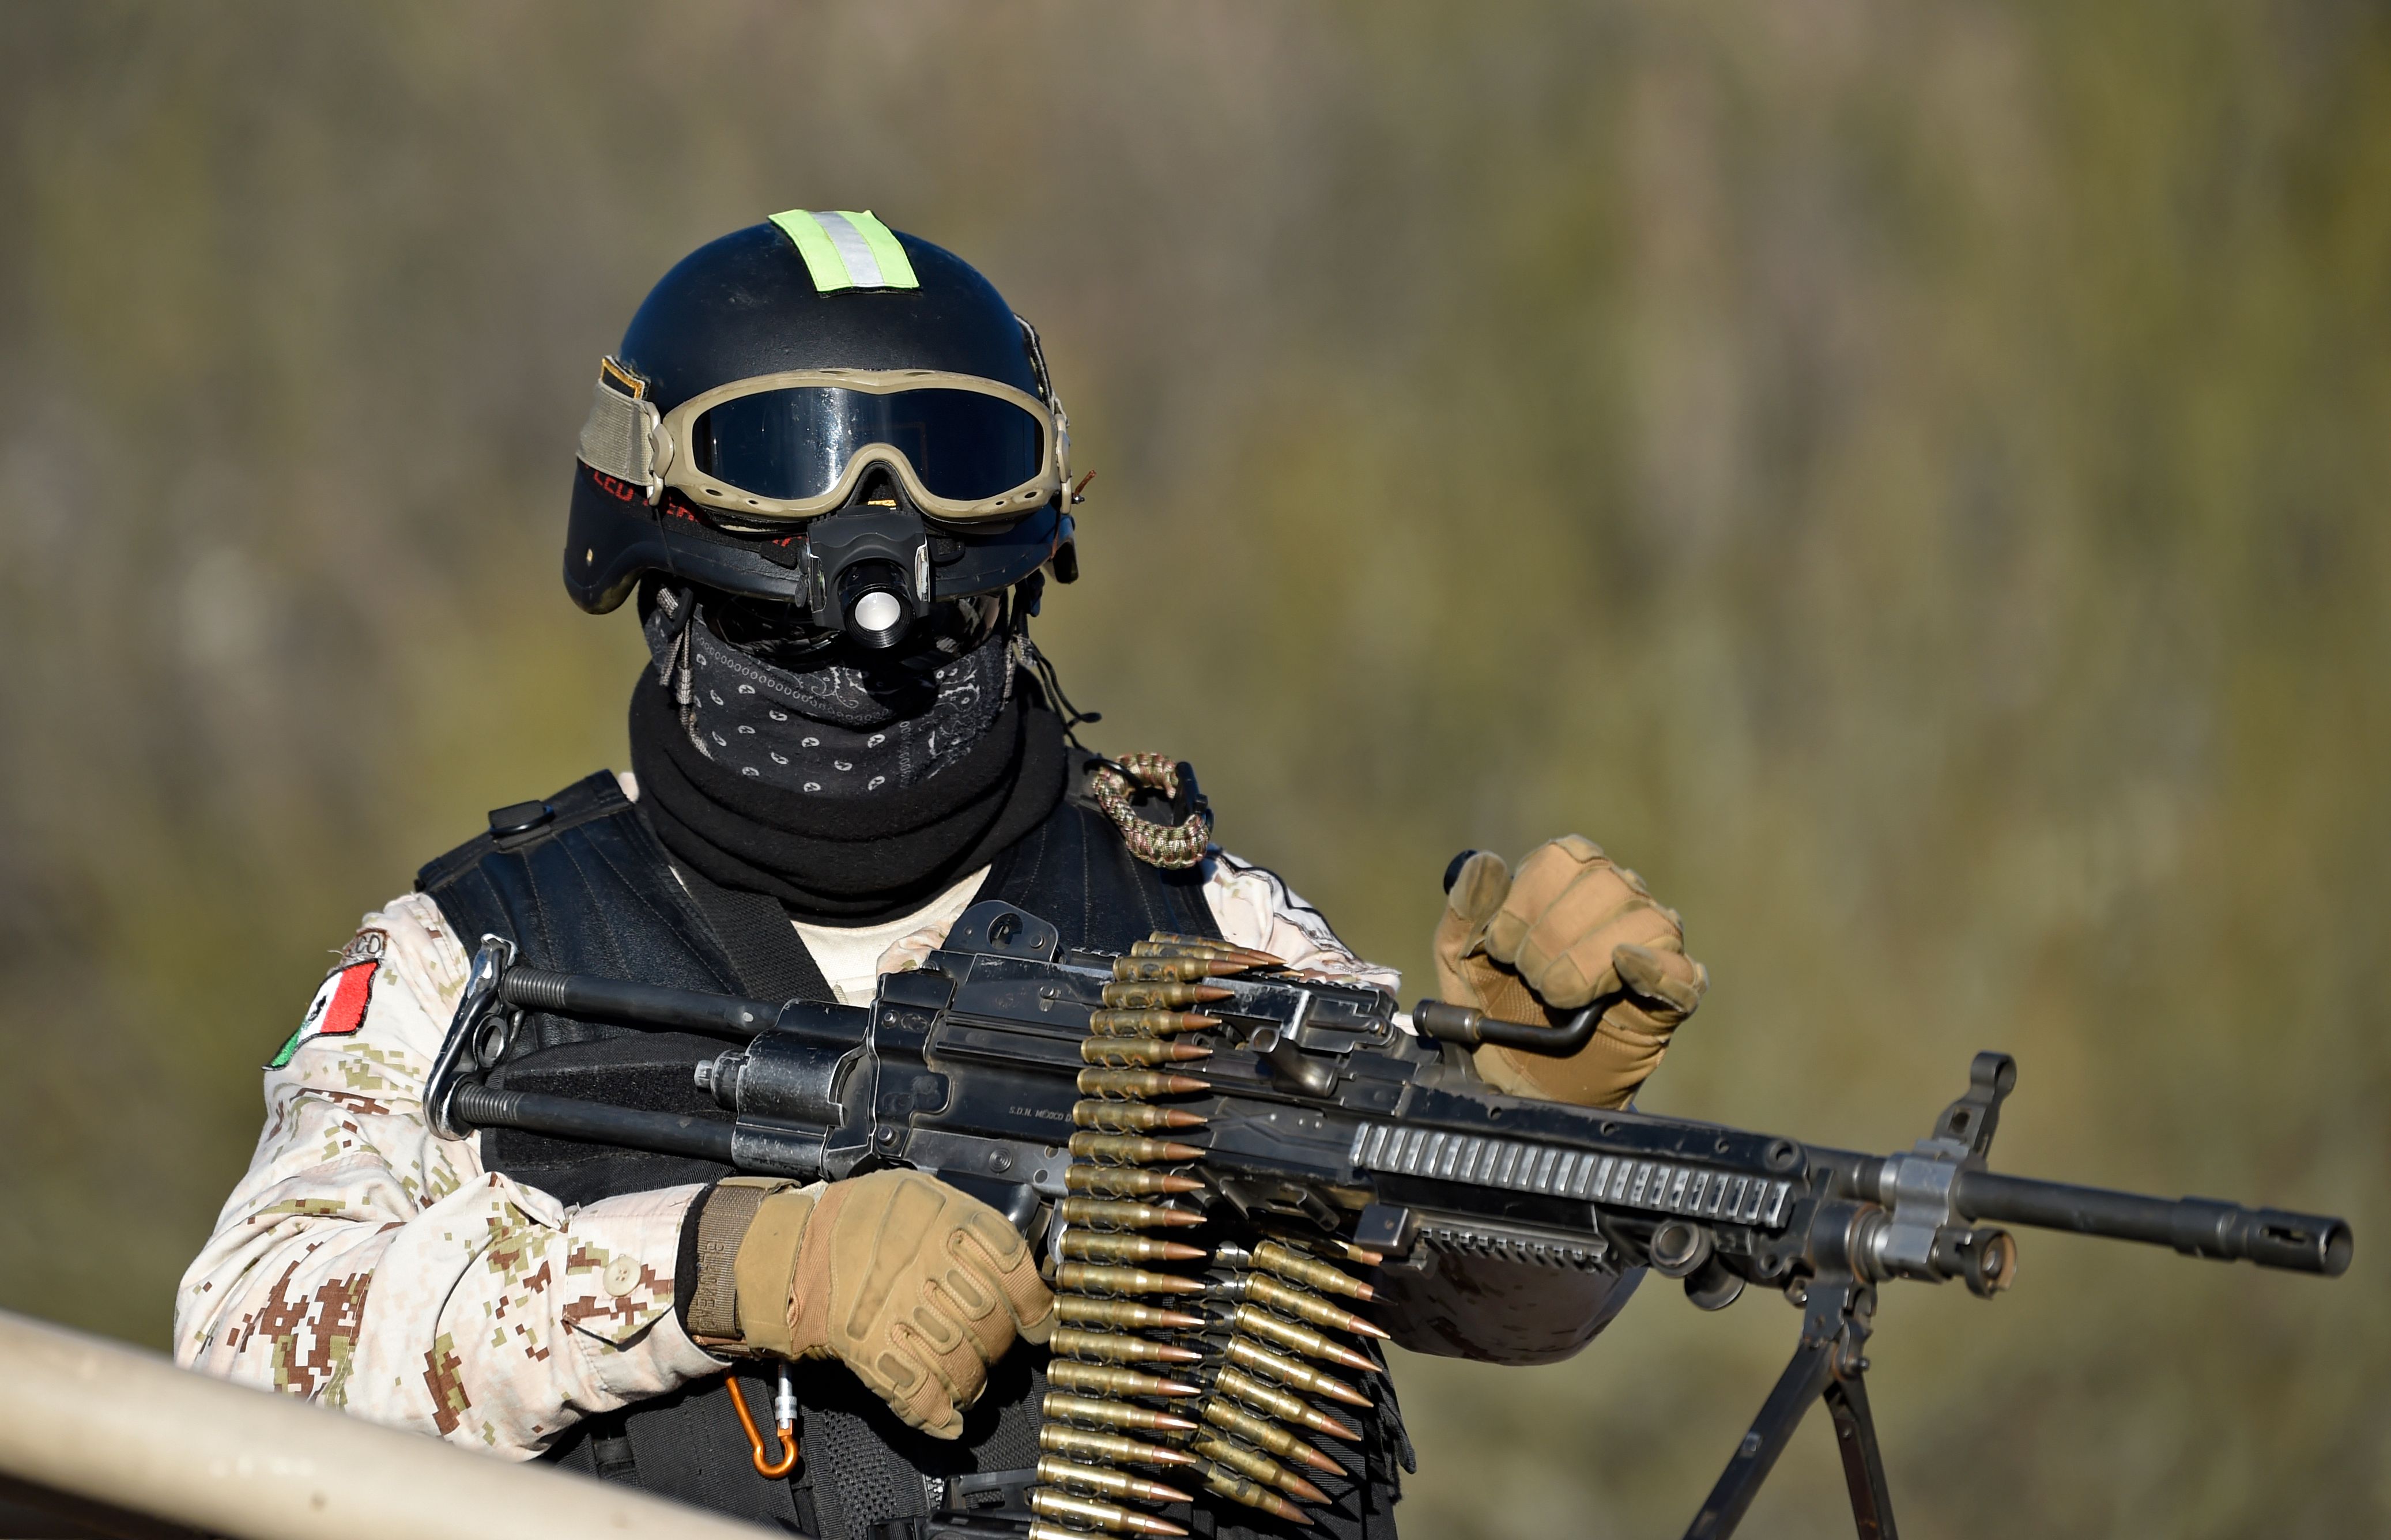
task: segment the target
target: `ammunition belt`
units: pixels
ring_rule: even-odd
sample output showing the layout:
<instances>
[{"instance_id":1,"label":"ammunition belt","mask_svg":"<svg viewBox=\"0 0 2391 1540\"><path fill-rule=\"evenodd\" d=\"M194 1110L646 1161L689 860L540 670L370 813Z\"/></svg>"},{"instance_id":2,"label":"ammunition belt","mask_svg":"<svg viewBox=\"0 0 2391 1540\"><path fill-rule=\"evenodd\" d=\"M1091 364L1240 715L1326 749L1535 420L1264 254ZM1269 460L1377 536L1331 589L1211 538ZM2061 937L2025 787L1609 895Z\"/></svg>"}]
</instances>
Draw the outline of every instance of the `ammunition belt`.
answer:
<instances>
[{"instance_id":1,"label":"ammunition belt","mask_svg":"<svg viewBox=\"0 0 2391 1540\"><path fill-rule=\"evenodd\" d=\"M1119 959L1081 1048L1082 1070L1055 1253L1056 1326L1052 1337L1028 1540L1086 1540L1094 1534L1184 1535L1188 1529L1148 1509L1198 1502L1197 1491L1303 1526L1314 1522L1300 1504L1327 1507L1333 1500L1302 1471L1351 1481L1354 1474L1309 1434L1359 1445L1364 1430L1326 1405L1371 1410L1373 1397L1317 1364L1364 1376L1383 1372L1378 1363L1338 1339L1382 1339L1387 1333L1327 1297L1368 1302L1373 1290L1336 1263L1378 1260L1331 1239L1258 1232L1195 1246L1170 1235L1217 1228L1225 1202L1200 1175L1204 1118L1182 1104L1211 1088L1184 1068L1210 1055L1205 1038L1224 1024L1201 1013L1208 979L1281 964L1267 954L1196 938L1157 934Z\"/></svg>"}]
</instances>

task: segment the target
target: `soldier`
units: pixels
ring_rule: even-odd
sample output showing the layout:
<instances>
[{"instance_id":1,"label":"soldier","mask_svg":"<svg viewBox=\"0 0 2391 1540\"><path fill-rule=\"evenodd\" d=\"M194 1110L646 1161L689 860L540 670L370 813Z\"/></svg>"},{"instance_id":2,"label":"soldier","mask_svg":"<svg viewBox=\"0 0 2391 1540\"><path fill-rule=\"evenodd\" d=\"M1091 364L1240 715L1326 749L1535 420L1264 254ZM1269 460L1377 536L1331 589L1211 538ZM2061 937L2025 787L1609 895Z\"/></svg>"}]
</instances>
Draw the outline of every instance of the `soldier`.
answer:
<instances>
[{"instance_id":1,"label":"soldier","mask_svg":"<svg viewBox=\"0 0 2391 1540\"><path fill-rule=\"evenodd\" d=\"M918 962L976 898L1001 898L1058 924L1068 946L1118 951L1156 930L1220 938L1307 969L1393 990L1396 975L1359 960L1277 876L1218 849L1193 779L1156 756L1107 761L1076 747L1063 698L1026 632L1047 580L1077 577L1066 421L1033 331L966 263L863 213L792 212L708 243L659 281L602 367L575 473L563 576L576 603L601 614L633 597L652 654L630 705L631 774L604 773L491 815L489 832L422 868L415 890L367 917L265 1073L266 1124L254 1158L177 1296L178 1361L516 1458L543 1457L788 1531L849 1540L1002 1533L1031 1477L1051 1301L1019 1234L976 1199L919 1173L889 1171L815 1187L739 1179L702 1163L487 1130L460 1144L430 1136L418 1100L480 937L501 935L532 964L759 996L869 1002L880 974ZM1618 994L1591 1046L1564 1061L1480 1049L1480 1072L1506 1091L1622 1106L1706 986L1671 912L1591 843L1572 835L1532 852L1517 877L1489 854L1458 865L1434 939L1441 996L1533 1021ZM1408 1347L1515 1363L1574 1352L1620 1308L1634 1282L1486 1262L1387 1278L1383 1320ZM491 1082L682 1112L708 1110L687 1070L706 1044L533 1016ZM1408 1448L1383 1374L1355 1476L1321 1475L1332 1536L1387 1537ZM1258 1511L1198 1508L1197 1533L1236 1537L1295 1533ZM780 1387L780 1450L748 1429Z\"/></svg>"}]
</instances>

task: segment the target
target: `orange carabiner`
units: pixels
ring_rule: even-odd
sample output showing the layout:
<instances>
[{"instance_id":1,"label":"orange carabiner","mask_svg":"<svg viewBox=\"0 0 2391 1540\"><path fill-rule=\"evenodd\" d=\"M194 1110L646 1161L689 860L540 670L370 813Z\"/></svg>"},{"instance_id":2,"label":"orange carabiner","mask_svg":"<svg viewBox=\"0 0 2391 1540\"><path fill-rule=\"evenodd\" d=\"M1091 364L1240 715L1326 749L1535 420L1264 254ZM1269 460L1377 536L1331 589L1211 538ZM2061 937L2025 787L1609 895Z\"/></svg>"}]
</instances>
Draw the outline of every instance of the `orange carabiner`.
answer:
<instances>
[{"instance_id":1,"label":"orange carabiner","mask_svg":"<svg viewBox=\"0 0 2391 1540\"><path fill-rule=\"evenodd\" d=\"M752 1462L758 1475L771 1480L788 1476L798 1464L800 1451L795 1436L795 1401L787 1365L778 1366L778 1392L774 1408L777 1434L782 1452L778 1461L767 1460L765 1440L746 1404L735 1374L726 1375L724 1382L752 1449Z\"/></svg>"}]
</instances>

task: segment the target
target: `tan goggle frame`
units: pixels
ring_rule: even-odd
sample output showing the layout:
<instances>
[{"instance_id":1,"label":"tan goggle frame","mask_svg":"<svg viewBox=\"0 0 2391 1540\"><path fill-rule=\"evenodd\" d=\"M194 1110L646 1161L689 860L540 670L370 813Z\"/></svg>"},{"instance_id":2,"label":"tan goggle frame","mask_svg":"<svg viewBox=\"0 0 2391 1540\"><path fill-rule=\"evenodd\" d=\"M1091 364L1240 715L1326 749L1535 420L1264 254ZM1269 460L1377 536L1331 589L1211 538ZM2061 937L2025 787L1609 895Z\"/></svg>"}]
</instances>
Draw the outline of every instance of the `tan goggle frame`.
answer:
<instances>
[{"instance_id":1,"label":"tan goggle frame","mask_svg":"<svg viewBox=\"0 0 2391 1540\"><path fill-rule=\"evenodd\" d=\"M965 522L1023 515L1050 501L1067 482L1067 432L1059 425L1059 412L1026 391L982 377L934 370L816 369L785 371L732 382L695 395L659 417L653 406L614 382L629 376L609 358L582 442L584 462L645 487L652 502L668 486L692 503L742 520L781 522L821 516L846 504L867 468L882 464L893 473L923 513L944 520ZM1041 426L1040 472L991 498L961 500L941 497L926 487L903 450L888 443L869 443L854 450L832 487L818 496L795 499L766 498L698 469L686 450L693 423L709 409L749 395L808 386L832 387L874 395L892 395L918 389L956 389L996 397L1028 412ZM594 450L612 464L590 459Z\"/></svg>"}]
</instances>

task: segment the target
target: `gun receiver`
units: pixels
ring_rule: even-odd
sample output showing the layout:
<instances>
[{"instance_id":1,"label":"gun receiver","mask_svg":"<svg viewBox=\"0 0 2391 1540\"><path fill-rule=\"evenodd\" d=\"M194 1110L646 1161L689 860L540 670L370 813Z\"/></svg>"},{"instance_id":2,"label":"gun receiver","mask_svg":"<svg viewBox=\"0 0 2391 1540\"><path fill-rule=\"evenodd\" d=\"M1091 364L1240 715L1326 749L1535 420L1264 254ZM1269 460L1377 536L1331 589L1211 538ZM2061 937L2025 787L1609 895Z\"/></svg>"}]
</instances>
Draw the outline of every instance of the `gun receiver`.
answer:
<instances>
[{"instance_id":1,"label":"gun receiver","mask_svg":"<svg viewBox=\"0 0 2391 1540\"><path fill-rule=\"evenodd\" d=\"M1298 1359L1367 1364L1315 1328L1384 1335L1322 1294L1360 1301L1440 1253L1617 1274L1641 1266L1680 1281L1697 1305L1722 1309L1751 1283L1780 1289L1805 1309L1802 1345L1687 1534L1729 1534L1811 1401L1823 1398L1836 1419L1862 1534L1893 1534L1861 1372L1880 1283L1955 1280L1989 1298L2015 1276L2014 1224L2170 1246L2186 1254L2336 1276L2348 1267L2353 1239L2344 1221L2202 1198L2165 1199L1997 1174L1984 1165L2016 1066L2005 1054L1978 1054L1967 1091L1910 1151L1874 1157L1704 1122L1546 1103L1496 1094L1473 1073L1466 1049L1481 1041L1557 1055L1583 1045L1608 1001L1557 1029L1503 1022L1431 1000L1402 1013L1383 990L1305 977L1218 942L1159 936L1124 957L1064 949L1053 925L1005 904L975 905L920 969L885 976L872 1006L763 1002L517 966L508 942L486 937L424 1096L432 1128L451 1140L488 1125L685 1156L798 1180L838 1179L884 1165L916 1166L987 1200L1048 1249L1067 1319L1172 1326L1163 1335L1076 1330L1056 1350L1086 1386L1132 1399L1202 1394L1205 1484L1219 1496L1300 1519L1282 1494L1318 1492L1273 1461L1267 1428L1218 1435L1258 1411L1315 1429L1344 1423L1315 1403L1359 1394ZM720 1116L679 1116L487 1087L527 1011L726 1037L741 1044L691 1066ZM1161 1534L1174 1526L1093 1497L1118 1486L1069 1465L1031 1500L1041 1517ZM1099 1447L1109 1400L1050 1397L1057 1446ZM1157 1359L1204 1360L1208 1388L1115 1366ZM1211 1301L1209 1317L1114 1301L1147 1294ZM1200 1277L1152 1267L1191 1251L1208 1265ZM1208 1250L1144 1235L1154 1229L1209 1236ZM1351 1263L1381 1269L1376 1287L1344 1272Z\"/></svg>"}]
</instances>

